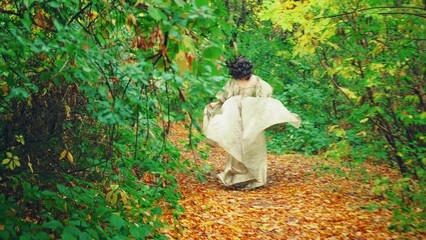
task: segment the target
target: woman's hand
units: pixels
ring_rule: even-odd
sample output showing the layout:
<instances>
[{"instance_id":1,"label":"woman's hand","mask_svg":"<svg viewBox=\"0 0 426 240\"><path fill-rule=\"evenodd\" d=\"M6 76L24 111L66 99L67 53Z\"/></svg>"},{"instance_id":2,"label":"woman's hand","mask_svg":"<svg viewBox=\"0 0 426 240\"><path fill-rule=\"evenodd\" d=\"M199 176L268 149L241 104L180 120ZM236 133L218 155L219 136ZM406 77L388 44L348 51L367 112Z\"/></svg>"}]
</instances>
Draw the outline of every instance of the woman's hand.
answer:
<instances>
[{"instance_id":1,"label":"woman's hand","mask_svg":"<svg viewBox=\"0 0 426 240\"><path fill-rule=\"evenodd\" d=\"M216 107L218 104L219 106L219 102L214 102L209 104L210 108L212 108L212 109Z\"/></svg>"},{"instance_id":2,"label":"woman's hand","mask_svg":"<svg viewBox=\"0 0 426 240\"><path fill-rule=\"evenodd\" d=\"M298 121L302 121L301 117L297 114L293 113L293 114L296 118Z\"/></svg>"}]
</instances>

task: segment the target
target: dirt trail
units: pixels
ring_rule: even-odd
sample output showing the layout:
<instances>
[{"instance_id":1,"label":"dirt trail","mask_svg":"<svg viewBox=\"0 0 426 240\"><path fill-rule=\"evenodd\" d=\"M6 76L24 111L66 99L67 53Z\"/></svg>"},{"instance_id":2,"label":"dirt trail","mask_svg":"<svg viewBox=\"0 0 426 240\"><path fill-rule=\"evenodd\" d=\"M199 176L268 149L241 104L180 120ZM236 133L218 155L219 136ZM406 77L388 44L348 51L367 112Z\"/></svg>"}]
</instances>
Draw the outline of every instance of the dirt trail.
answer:
<instances>
[{"instance_id":1,"label":"dirt trail","mask_svg":"<svg viewBox=\"0 0 426 240\"><path fill-rule=\"evenodd\" d=\"M220 147L211 148L209 160L204 161L213 168L212 174L208 175L205 183L198 182L193 176L181 175L179 181L183 197L180 201L186 212L179 218L178 228L171 230L166 234L172 239L347 239L421 239L423 237L408 233L404 234L391 232L387 229L392 213L386 210L367 211L364 207L381 200L371 193L371 185L362 181L364 175L349 171L343 176L315 169L333 168L332 163L319 159L308 158L296 155L280 155L268 154L268 178L271 182L266 186L256 190L246 191L230 190L222 186L213 174L221 170L226 160L226 154ZM396 176L395 172L384 166L366 166L369 174L382 174ZM185 141L187 134L181 126L174 126L171 138L175 142ZM193 152L186 152L182 149L184 157L193 161L202 161L194 158Z\"/></svg>"}]
</instances>

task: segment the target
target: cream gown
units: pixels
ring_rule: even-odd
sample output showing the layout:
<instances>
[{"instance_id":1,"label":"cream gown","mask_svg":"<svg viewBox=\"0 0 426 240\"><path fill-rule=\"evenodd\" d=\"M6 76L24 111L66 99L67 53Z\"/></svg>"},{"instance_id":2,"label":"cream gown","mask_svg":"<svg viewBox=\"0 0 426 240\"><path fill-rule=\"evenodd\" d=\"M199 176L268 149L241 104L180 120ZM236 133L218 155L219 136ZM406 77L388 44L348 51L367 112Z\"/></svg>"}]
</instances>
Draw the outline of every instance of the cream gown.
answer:
<instances>
[{"instance_id":1,"label":"cream gown","mask_svg":"<svg viewBox=\"0 0 426 240\"><path fill-rule=\"evenodd\" d=\"M254 75L255 80L253 85L245 88L239 86L237 80L230 80L221 91L216 96L219 101L223 103L212 109L207 105L204 111L203 128L204 133L208 139L213 141L222 147L229 155L227 162L223 171L217 175L224 185L229 186L237 186L243 189L250 189L259 187L265 185L267 181L267 156L264 129L270 126L278 123L287 122L297 128L300 126L301 120L299 116L288 111L279 101L272 98L272 87L267 83L258 77Z\"/></svg>"}]
</instances>

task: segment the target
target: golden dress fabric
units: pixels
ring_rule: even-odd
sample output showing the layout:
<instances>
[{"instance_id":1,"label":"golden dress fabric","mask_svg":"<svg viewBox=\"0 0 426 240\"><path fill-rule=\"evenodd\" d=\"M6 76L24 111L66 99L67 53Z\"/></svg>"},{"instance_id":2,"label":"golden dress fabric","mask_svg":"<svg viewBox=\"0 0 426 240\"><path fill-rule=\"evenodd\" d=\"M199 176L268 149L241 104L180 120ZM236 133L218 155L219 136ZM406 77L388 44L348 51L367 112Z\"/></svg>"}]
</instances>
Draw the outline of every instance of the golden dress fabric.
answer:
<instances>
[{"instance_id":1,"label":"golden dress fabric","mask_svg":"<svg viewBox=\"0 0 426 240\"><path fill-rule=\"evenodd\" d=\"M265 129L275 124L286 122L298 128L301 122L300 117L286 109L281 102L275 99L271 98L272 92L271 86L255 75L256 80L254 86L243 88L239 87L238 82L234 80L229 81L225 86L222 92L219 92L216 96L223 104L213 108L206 106L204 113L203 128L204 133L207 138L221 146L229 155L227 162L223 171L216 176L227 186L237 185L245 189L249 189L259 187L265 185L267 181L267 159L266 144L264 132Z\"/></svg>"}]
</instances>

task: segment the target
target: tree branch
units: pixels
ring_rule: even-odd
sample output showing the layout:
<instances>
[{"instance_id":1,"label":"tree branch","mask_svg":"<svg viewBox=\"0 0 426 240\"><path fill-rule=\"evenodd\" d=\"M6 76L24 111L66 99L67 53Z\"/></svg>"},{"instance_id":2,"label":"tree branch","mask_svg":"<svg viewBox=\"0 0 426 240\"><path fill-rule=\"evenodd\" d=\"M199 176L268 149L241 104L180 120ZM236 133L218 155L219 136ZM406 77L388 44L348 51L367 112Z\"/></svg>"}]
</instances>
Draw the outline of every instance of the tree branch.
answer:
<instances>
[{"instance_id":1,"label":"tree branch","mask_svg":"<svg viewBox=\"0 0 426 240\"><path fill-rule=\"evenodd\" d=\"M314 18L316 20L320 19L331 18L349 15L352 14L359 12L363 12L378 9L413 9L425 11L425 9L418 7L396 7L388 6L384 6L382 7L374 7L356 10L339 14L327 16L322 17ZM421 14L409 13L388 13L391 14L403 14L414 15L425 18L426 16ZM378 13L381 14L387 14L385 13Z\"/></svg>"},{"instance_id":2,"label":"tree branch","mask_svg":"<svg viewBox=\"0 0 426 240\"><path fill-rule=\"evenodd\" d=\"M97 65L99 69L103 75L103 76L105 80L105 82L110 92L111 96L114 102L116 100L115 95L110 84L107 76L105 72L101 66L100 67L99 63L95 62L95 65Z\"/></svg>"},{"instance_id":3,"label":"tree branch","mask_svg":"<svg viewBox=\"0 0 426 240\"><path fill-rule=\"evenodd\" d=\"M22 17L22 15L16 12L11 11L3 9L0 9L0 13L8 14L9 15L13 15L17 16Z\"/></svg>"},{"instance_id":4,"label":"tree branch","mask_svg":"<svg viewBox=\"0 0 426 240\"><path fill-rule=\"evenodd\" d=\"M331 79L333 83L339 92L340 92L344 95L346 99L348 99L351 104L351 105L355 105L355 104L351 98L343 91L342 90L338 83L337 84L336 77L337 79L336 75L333 75L332 79Z\"/></svg>"},{"instance_id":5,"label":"tree branch","mask_svg":"<svg viewBox=\"0 0 426 240\"><path fill-rule=\"evenodd\" d=\"M390 12L388 13L379 13L377 14L384 15L396 15L398 14L411 15L423 18L426 18L426 15L418 14L414 13L400 12Z\"/></svg>"},{"instance_id":6,"label":"tree branch","mask_svg":"<svg viewBox=\"0 0 426 240\"><path fill-rule=\"evenodd\" d=\"M89 2L86 6L81 9L68 21L67 25L69 25L81 14L89 7L92 5L92 2Z\"/></svg>"}]
</instances>

